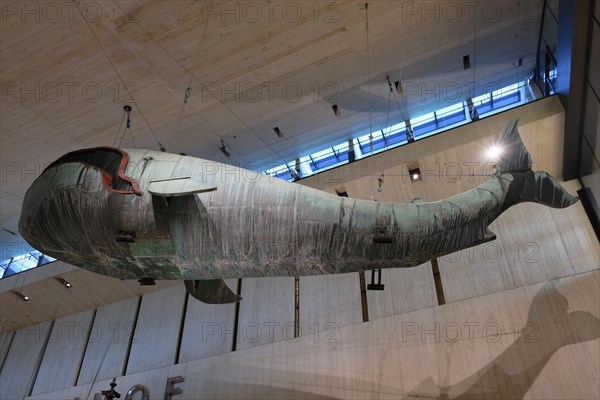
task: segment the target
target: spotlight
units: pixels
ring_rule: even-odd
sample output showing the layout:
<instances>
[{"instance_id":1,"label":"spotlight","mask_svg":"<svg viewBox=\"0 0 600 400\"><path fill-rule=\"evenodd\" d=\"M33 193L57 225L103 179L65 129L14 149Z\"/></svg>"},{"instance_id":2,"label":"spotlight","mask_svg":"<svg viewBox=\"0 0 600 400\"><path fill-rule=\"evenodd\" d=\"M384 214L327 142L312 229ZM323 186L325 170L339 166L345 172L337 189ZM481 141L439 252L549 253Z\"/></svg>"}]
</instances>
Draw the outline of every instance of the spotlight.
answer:
<instances>
[{"instance_id":1,"label":"spotlight","mask_svg":"<svg viewBox=\"0 0 600 400\"><path fill-rule=\"evenodd\" d=\"M222 145L219 149L226 157L230 157L231 154L229 152L226 148L225 145Z\"/></svg>"},{"instance_id":2,"label":"spotlight","mask_svg":"<svg viewBox=\"0 0 600 400\"><path fill-rule=\"evenodd\" d=\"M56 277L55 280L61 284L63 286L67 288L71 288L72 286L72 284L66 280L60 277Z\"/></svg>"},{"instance_id":3,"label":"spotlight","mask_svg":"<svg viewBox=\"0 0 600 400\"><path fill-rule=\"evenodd\" d=\"M397 94L403 94L403 88L401 82L402 81L397 81L394 83Z\"/></svg>"},{"instance_id":4,"label":"spotlight","mask_svg":"<svg viewBox=\"0 0 600 400\"><path fill-rule=\"evenodd\" d=\"M230 153L227 149L223 139L221 139L221 147L220 145L219 149L226 157L230 157L231 154Z\"/></svg>"},{"instance_id":5,"label":"spotlight","mask_svg":"<svg viewBox=\"0 0 600 400\"><path fill-rule=\"evenodd\" d=\"M491 145L487 150L487 157L496 162L502 153L502 148L498 145Z\"/></svg>"},{"instance_id":6,"label":"spotlight","mask_svg":"<svg viewBox=\"0 0 600 400\"><path fill-rule=\"evenodd\" d=\"M419 167L412 169L409 170L409 175L412 182L415 182L421 180L421 173Z\"/></svg>"},{"instance_id":7,"label":"spotlight","mask_svg":"<svg viewBox=\"0 0 600 400\"><path fill-rule=\"evenodd\" d=\"M21 300L26 302L30 300L30 298L22 293L20 292L15 291L11 291L11 293L12 293L21 299Z\"/></svg>"}]
</instances>

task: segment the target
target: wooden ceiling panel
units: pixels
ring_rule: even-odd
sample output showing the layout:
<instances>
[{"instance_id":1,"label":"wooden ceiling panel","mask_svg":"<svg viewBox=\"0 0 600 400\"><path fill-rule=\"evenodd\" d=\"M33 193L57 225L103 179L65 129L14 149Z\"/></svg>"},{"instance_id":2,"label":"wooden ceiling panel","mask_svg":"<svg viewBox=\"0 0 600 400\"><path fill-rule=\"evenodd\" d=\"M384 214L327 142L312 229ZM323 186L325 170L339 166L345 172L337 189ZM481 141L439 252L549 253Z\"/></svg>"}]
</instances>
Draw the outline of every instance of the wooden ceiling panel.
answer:
<instances>
[{"instance_id":1,"label":"wooden ceiling panel","mask_svg":"<svg viewBox=\"0 0 600 400\"><path fill-rule=\"evenodd\" d=\"M388 122L413 117L476 95L489 83L504 84L528 77L535 59L542 1L470 2L434 2L418 2L378 1L369 3L369 47L367 43L364 2L349 1L282 2L268 6L260 2L212 2L178 1L100 2L90 0L74 3L28 1L4 3L0 31L0 79L3 84L0 121L0 143L2 162L48 163L76 148L113 144L123 113L123 104L133 104L132 120L133 138L128 134L122 139L122 147L158 148L155 134L168 151L243 165L251 163L279 164L364 134L369 128L380 129ZM419 90L399 99L402 113L393 108L387 117L388 92L385 75ZM2 184L2 191L21 198L31 181L9 176ZM192 91L178 134L174 132L193 69ZM14 224L20 210L12 205L2 215L2 223ZM222 138L233 155L229 160L218 150ZM447 96L450 84L466 88L457 96ZM462 56L471 55L471 69L463 71ZM336 118L330 108L335 101L343 114ZM276 125L286 133L280 140L272 130ZM122 80L131 87L135 104L124 89ZM248 97L255 94L259 84L263 91L256 101ZM217 83L215 95L207 93L206 87ZM292 88L302 91L296 100ZM258 4L261 15L252 14Z\"/></svg>"}]
</instances>

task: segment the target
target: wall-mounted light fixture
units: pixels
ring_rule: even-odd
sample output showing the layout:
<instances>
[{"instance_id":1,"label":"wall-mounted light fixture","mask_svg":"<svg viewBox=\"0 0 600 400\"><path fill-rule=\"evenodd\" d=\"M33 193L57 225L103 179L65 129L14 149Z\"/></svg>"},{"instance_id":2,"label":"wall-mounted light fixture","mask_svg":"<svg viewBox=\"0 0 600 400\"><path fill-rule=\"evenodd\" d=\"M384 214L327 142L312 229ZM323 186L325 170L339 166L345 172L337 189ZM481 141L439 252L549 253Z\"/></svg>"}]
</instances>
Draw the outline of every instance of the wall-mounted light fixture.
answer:
<instances>
[{"instance_id":1,"label":"wall-mounted light fixture","mask_svg":"<svg viewBox=\"0 0 600 400\"><path fill-rule=\"evenodd\" d=\"M20 292L15 291L11 291L11 293L12 293L16 296L23 301L29 301L30 299L29 297Z\"/></svg>"},{"instance_id":2,"label":"wall-mounted light fixture","mask_svg":"<svg viewBox=\"0 0 600 400\"><path fill-rule=\"evenodd\" d=\"M61 277L55 277L55 280L61 284L63 286L67 288L71 288L72 286L72 284L66 280Z\"/></svg>"}]
</instances>

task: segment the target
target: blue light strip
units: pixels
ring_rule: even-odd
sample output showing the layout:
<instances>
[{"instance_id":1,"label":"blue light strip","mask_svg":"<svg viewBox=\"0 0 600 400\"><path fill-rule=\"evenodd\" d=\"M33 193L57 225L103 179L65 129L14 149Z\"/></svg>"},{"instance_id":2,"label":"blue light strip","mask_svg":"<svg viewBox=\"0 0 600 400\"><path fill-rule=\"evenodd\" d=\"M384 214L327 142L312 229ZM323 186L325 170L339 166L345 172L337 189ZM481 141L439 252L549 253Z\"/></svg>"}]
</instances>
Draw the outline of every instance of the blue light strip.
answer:
<instances>
[{"instance_id":1,"label":"blue light strip","mask_svg":"<svg viewBox=\"0 0 600 400\"><path fill-rule=\"evenodd\" d=\"M412 118L410 122L415 136L415 140L419 140L471 122L466 102L461 102L418 117ZM482 95L472 99L474 107L478 110L479 119L519 106L528 102L523 92L529 85L529 79ZM353 139L356 160L407 144L406 127L403 122L372 133L372 149L368 133ZM348 163L348 140L338 145L300 158L301 169L300 174L302 178L316 174ZM291 161L287 165L281 165L262 172L268 175L290 181L294 180L289 168L294 168L295 161Z\"/></svg>"},{"instance_id":2,"label":"blue light strip","mask_svg":"<svg viewBox=\"0 0 600 400\"><path fill-rule=\"evenodd\" d=\"M0 279L10 276L14 274L34 268L57 260L44 254L36 250L31 251L11 258L0 263Z\"/></svg>"}]
</instances>

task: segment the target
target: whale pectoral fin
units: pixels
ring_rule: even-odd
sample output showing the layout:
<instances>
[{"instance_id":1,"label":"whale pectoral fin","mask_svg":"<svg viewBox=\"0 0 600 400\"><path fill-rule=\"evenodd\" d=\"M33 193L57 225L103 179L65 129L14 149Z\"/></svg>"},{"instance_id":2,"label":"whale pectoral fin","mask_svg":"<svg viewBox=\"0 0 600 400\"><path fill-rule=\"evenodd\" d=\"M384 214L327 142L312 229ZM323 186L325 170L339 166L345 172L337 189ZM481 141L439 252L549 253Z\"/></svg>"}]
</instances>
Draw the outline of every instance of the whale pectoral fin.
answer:
<instances>
[{"instance_id":1,"label":"whale pectoral fin","mask_svg":"<svg viewBox=\"0 0 600 400\"><path fill-rule=\"evenodd\" d=\"M439 398L447 388L443 388L436 384L432 377L430 376L424 380L416 387L407 393L408 397L413 398L425 398L429 399L432 398Z\"/></svg>"},{"instance_id":2,"label":"whale pectoral fin","mask_svg":"<svg viewBox=\"0 0 600 400\"><path fill-rule=\"evenodd\" d=\"M208 192L217 190L217 188L213 186L195 181L189 177L185 177L181 178L171 178L151 181L148 186L148 192L154 195L169 197L174 197L190 195L192 194Z\"/></svg>"},{"instance_id":3,"label":"whale pectoral fin","mask_svg":"<svg viewBox=\"0 0 600 400\"><path fill-rule=\"evenodd\" d=\"M466 238L464 243L468 243L464 246L461 246L461 250L462 249L483 244L493 241L497 238L496 234L487 227L485 227L482 233L480 230L476 235L472 235L467 240Z\"/></svg>"},{"instance_id":4,"label":"whale pectoral fin","mask_svg":"<svg viewBox=\"0 0 600 400\"><path fill-rule=\"evenodd\" d=\"M486 228L486 229L483 241L480 243L478 244L486 243L495 240L497 237L495 233L488 228Z\"/></svg>"},{"instance_id":5,"label":"whale pectoral fin","mask_svg":"<svg viewBox=\"0 0 600 400\"><path fill-rule=\"evenodd\" d=\"M226 304L239 302L242 298L231 290L222 279L215 279L213 280L186 280L184 281L187 292L193 297L202 302L209 304Z\"/></svg>"},{"instance_id":6,"label":"whale pectoral fin","mask_svg":"<svg viewBox=\"0 0 600 400\"><path fill-rule=\"evenodd\" d=\"M209 212L196 194L172 197L156 195L152 196L154 218L157 230L169 237L174 251L181 263L194 264L199 267L208 263L213 263L220 253L220 246L218 241L212 233L214 229Z\"/></svg>"}]
</instances>

